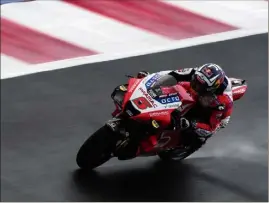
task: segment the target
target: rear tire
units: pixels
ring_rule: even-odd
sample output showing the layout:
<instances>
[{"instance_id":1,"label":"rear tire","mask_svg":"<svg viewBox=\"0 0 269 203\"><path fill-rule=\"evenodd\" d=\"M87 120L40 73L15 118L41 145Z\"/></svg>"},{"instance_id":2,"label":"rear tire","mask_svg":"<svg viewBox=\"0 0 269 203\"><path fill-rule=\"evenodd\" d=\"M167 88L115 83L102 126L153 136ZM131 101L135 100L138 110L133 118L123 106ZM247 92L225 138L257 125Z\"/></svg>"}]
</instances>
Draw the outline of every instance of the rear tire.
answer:
<instances>
[{"instance_id":1,"label":"rear tire","mask_svg":"<svg viewBox=\"0 0 269 203\"><path fill-rule=\"evenodd\" d=\"M197 150L199 149L190 149L185 151L184 151L181 153L175 153L175 151L174 150L168 151L163 151L158 153L158 155L161 160L168 161L173 160L180 161L186 158L192 154Z\"/></svg>"},{"instance_id":2,"label":"rear tire","mask_svg":"<svg viewBox=\"0 0 269 203\"><path fill-rule=\"evenodd\" d=\"M206 140L202 142L200 140L196 140L195 143L193 143L184 150L183 149L181 153L180 151L179 153L176 151L181 149L176 149L167 151L163 151L158 153L159 158L165 161L176 160L176 161L180 161L186 158L192 154L197 151L205 144Z\"/></svg>"},{"instance_id":3,"label":"rear tire","mask_svg":"<svg viewBox=\"0 0 269 203\"><path fill-rule=\"evenodd\" d=\"M207 138L203 140L199 139L196 135L190 134L185 134L184 141L185 139L184 143L185 149L176 148L171 150L163 151L159 152L158 154L159 158L165 161L175 160L176 161L180 161L188 157L192 154L200 149L206 142L208 138Z\"/></svg>"},{"instance_id":4,"label":"rear tire","mask_svg":"<svg viewBox=\"0 0 269 203\"><path fill-rule=\"evenodd\" d=\"M91 170L103 164L109 160L116 144L116 137L112 131L106 126L103 126L88 138L84 143L79 150L77 154L76 161L77 165L82 169Z\"/></svg>"}]
</instances>

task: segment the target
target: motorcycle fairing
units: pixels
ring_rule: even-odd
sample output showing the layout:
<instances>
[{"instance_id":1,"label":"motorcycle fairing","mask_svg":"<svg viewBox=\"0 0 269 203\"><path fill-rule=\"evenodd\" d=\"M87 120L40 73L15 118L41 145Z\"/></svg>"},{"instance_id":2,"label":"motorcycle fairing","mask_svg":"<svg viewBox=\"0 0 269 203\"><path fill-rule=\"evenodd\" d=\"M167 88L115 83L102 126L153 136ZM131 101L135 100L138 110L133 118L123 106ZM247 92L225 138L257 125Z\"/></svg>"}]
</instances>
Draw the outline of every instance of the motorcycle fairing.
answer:
<instances>
[{"instance_id":1,"label":"motorcycle fairing","mask_svg":"<svg viewBox=\"0 0 269 203\"><path fill-rule=\"evenodd\" d=\"M160 78L160 76L165 75L171 71L164 71L152 74L151 74L146 77L142 79L137 79L133 78L129 79L129 83L127 92L125 96L123 104L125 109L126 105L130 107L131 102L131 107L140 112L139 114L135 114L132 118L132 119L145 121L154 119L160 122L162 126L167 126L170 122L170 116L173 110L181 106L183 107L181 110L182 114L188 111L193 105L194 101L190 95L188 95L186 91L182 86L178 85L166 87L161 87L163 94L159 97L153 97L149 94L148 90L159 80L155 78Z\"/></svg>"},{"instance_id":2,"label":"motorcycle fairing","mask_svg":"<svg viewBox=\"0 0 269 203\"><path fill-rule=\"evenodd\" d=\"M157 73L151 74L140 80L139 84L137 85L128 99L129 101L130 99L137 110L141 111L141 113L147 113L164 109L171 108L168 104L173 103L177 104L177 106L181 105L181 101L177 95L164 96L164 97L156 99L156 98L151 97L149 93L148 94L148 89L154 85L158 80L161 76L166 75L166 74L171 71L162 71ZM148 105L148 108L142 108L142 109L137 106L137 103L134 102L134 99L139 98L141 98L144 97L150 102L150 105ZM164 100L168 100L168 102L161 102ZM172 97L177 98L172 101ZM176 93L176 91L173 92ZM134 81L129 81L132 82Z\"/></svg>"}]
</instances>

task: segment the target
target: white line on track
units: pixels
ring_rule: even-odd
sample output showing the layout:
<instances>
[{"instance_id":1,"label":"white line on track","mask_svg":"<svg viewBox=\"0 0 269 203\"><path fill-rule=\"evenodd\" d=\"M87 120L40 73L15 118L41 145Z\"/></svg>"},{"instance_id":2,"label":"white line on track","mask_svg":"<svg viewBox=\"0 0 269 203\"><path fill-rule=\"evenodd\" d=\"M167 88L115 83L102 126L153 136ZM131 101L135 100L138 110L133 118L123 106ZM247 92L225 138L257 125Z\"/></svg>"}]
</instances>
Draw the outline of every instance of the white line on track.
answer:
<instances>
[{"instance_id":1,"label":"white line on track","mask_svg":"<svg viewBox=\"0 0 269 203\"><path fill-rule=\"evenodd\" d=\"M1 79L3 79L21 76L40 72L49 71L66 68L79 65L95 63L104 61L108 61L137 56L173 50L194 46L216 42L221 41L244 37L254 35L265 33L268 33L268 27L257 29L244 29L214 34L193 38L186 39L177 41L176 42L172 42L166 45L152 48L144 49L143 51L137 50L131 52L125 53L127 52L117 53L101 54L87 57L83 57L75 58L53 62L35 65L30 65L27 67L21 68L20 66L16 71L9 71L5 69L1 69Z\"/></svg>"}]
</instances>

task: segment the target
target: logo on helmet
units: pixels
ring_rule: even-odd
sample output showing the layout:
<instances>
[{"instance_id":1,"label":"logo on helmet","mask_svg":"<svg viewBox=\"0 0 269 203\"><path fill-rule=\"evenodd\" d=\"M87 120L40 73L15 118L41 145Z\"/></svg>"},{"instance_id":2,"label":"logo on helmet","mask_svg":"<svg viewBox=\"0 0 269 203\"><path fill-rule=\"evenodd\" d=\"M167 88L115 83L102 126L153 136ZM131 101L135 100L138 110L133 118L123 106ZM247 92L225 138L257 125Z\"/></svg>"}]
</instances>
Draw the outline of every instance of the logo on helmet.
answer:
<instances>
[{"instance_id":1,"label":"logo on helmet","mask_svg":"<svg viewBox=\"0 0 269 203\"><path fill-rule=\"evenodd\" d=\"M205 68L205 70L204 68L202 72L206 75L206 76L210 78L213 74L213 73L209 68Z\"/></svg>"},{"instance_id":2,"label":"logo on helmet","mask_svg":"<svg viewBox=\"0 0 269 203\"><path fill-rule=\"evenodd\" d=\"M221 83L220 79L219 79L215 82L215 86L218 87L219 87Z\"/></svg>"}]
</instances>

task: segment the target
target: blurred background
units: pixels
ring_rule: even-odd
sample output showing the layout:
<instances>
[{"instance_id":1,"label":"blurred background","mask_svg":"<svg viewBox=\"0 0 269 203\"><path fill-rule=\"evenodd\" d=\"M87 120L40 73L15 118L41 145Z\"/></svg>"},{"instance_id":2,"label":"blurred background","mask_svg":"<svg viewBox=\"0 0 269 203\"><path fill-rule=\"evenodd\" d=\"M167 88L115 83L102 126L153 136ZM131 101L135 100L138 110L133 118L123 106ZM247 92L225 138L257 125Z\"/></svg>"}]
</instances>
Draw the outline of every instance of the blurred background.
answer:
<instances>
[{"instance_id":1,"label":"blurred background","mask_svg":"<svg viewBox=\"0 0 269 203\"><path fill-rule=\"evenodd\" d=\"M1 0L1 78L33 72L32 66L81 57L90 57L92 61L98 59L100 55L113 56L111 55L123 56L127 54L134 55L145 52L149 53L159 50L176 48L184 44L206 41L212 36L223 36L227 37L245 35L253 33L262 33L268 31L268 1L264 0L256 1L198 1L158 0L54 0ZM40 67L34 69L39 71L46 70Z\"/></svg>"},{"instance_id":2,"label":"blurred background","mask_svg":"<svg viewBox=\"0 0 269 203\"><path fill-rule=\"evenodd\" d=\"M39 0L33 1L11 0L1 0L1 201L88 201L182 201L186 202L209 201L241 201L268 201L268 83L268 1L224 1L136 0ZM157 157L141 158L123 162L114 159L97 169L96 173L88 174L78 170L75 160L77 151L86 138L100 127L109 118L114 107L109 97L113 88L127 81L124 74L135 74L142 69L151 72L167 69L175 69L196 66L207 62L219 63L231 77L246 79L248 83L248 89L245 96L237 102L230 124L215 136L199 151L183 162L169 163L160 161Z\"/></svg>"}]
</instances>

